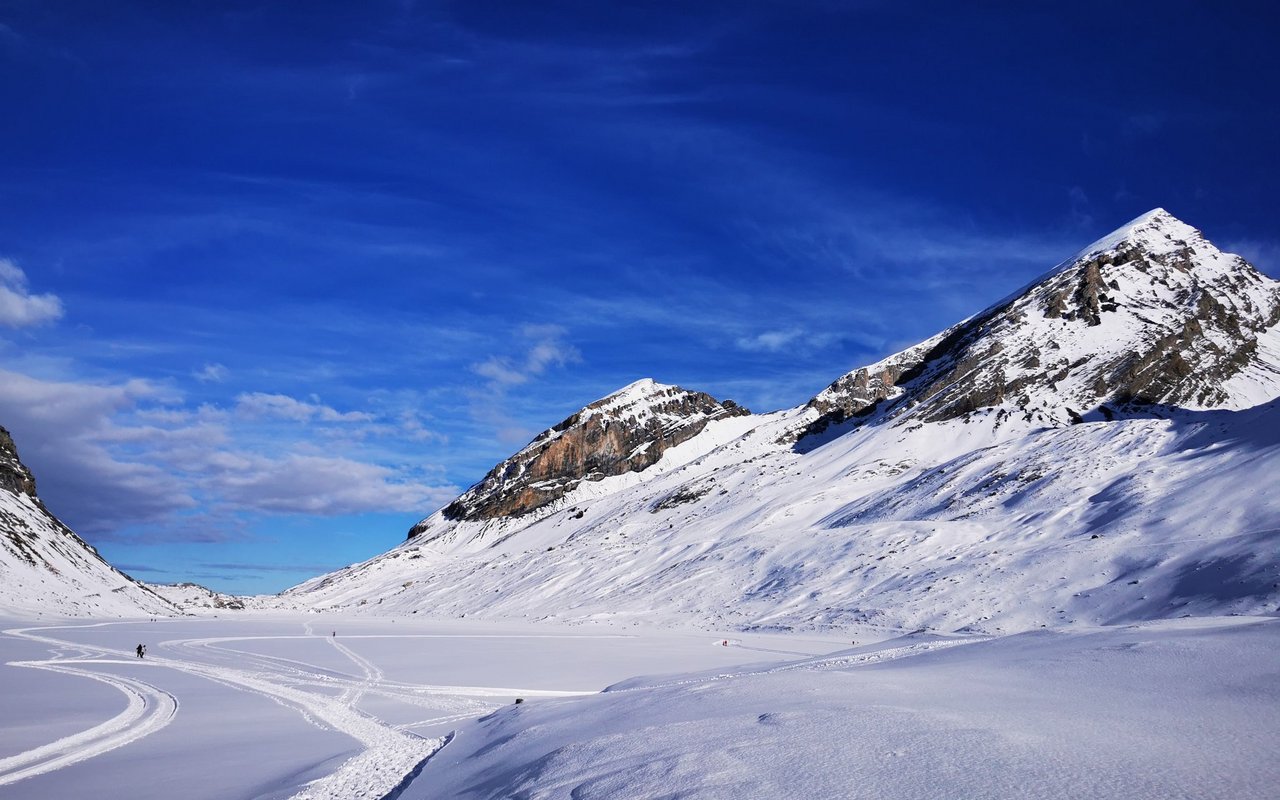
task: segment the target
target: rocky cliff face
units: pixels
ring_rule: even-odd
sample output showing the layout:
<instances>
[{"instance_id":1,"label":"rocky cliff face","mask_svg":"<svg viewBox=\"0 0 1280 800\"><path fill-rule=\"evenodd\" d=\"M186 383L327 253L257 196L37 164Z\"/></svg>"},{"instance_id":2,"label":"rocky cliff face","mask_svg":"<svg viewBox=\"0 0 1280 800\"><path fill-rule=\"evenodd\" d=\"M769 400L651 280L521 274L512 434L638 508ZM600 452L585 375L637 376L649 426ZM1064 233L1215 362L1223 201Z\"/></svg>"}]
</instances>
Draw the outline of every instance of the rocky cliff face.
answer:
<instances>
[{"instance_id":1,"label":"rocky cliff face","mask_svg":"<svg viewBox=\"0 0 1280 800\"><path fill-rule=\"evenodd\" d=\"M0 491L5 491L16 494L25 494L34 498L36 494L35 481L30 472L19 459L15 445L9 432L0 426Z\"/></svg>"},{"instance_id":2,"label":"rocky cliff face","mask_svg":"<svg viewBox=\"0 0 1280 800\"><path fill-rule=\"evenodd\" d=\"M1226 385L1255 366L1259 337L1280 319L1280 286L1239 257L1220 252L1196 230L1158 208L1086 248L1027 289L912 349L842 377L808 403L818 418L799 433L801 437L877 410L894 415L914 408L920 421L948 420L981 408L1005 405L1041 422L1066 424L1095 409L1106 415L1134 405L1162 404L1195 409L1221 406L1232 399Z\"/></svg>"},{"instance_id":3,"label":"rocky cliff face","mask_svg":"<svg viewBox=\"0 0 1280 800\"><path fill-rule=\"evenodd\" d=\"M494 467L482 480L443 510L444 516L451 520L482 520L523 515L552 503L584 481L596 481L610 476L642 471L657 462L665 451L699 434L711 420L751 413L730 400L721 402L708 395L644 379L590 405L542 433L518 453ZM422 528L416 525L409 535L415 536Z\"/></svg>"}]
</instances>

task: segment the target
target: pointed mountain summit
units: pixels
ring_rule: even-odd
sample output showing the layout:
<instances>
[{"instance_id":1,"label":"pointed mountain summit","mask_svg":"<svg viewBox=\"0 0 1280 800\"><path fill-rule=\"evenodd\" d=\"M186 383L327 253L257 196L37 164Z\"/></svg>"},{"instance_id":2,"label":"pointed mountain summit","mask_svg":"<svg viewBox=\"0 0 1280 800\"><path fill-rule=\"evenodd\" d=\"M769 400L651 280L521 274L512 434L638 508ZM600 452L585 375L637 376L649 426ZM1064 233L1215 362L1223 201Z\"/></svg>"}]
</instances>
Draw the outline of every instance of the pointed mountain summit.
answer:
<instances>
[{"instance_id":1,"label":"pointed mountain summit","mask_svg":"<svg viewBox=\"0 0 1280 800\"><path fill-rule=\"evenodd\" d=\"M1280 499L1266 481L1280 466L1280 286L1238 257L1219 252L1197 231L1159 208L1085 248L1024 289L924 342L842 377L805 405L758 416L700 394L643 381L590 405L540 436L452 504L415 527L416 535L388 553L292 588L278 601L285 607L508 619L678 621L719 629L841 629L849 623L998 632L1200 615L1277 613Z\"/></svg>"},{"instance_id":2,"label":"pointed mountain summit","mask_svg":"<svg viewBox=\"0 0 1280 800\"><path fill-rule=\"evenodd\" d=\"M36 494L36 484L31 472L21 461L9 432L0 426L0 609L30 613L36 612L53 616L144 616L175 613L177 609L140 583L112 567L89 545L49 512Z\"/></svg>"},{"instance_id":3,"label":"pointed mountain summit","mask_svg":"<svg viewBox=\"0 0 1280 800\"><path fill-rule=\"evenodd\" d=\"M706 394L642 379L590 404L533 439L524 449L494 467L483 480L442 510L445 518L452 520L481 520L522 515L551 504L584 481L597 481L607 477L642 471L657 462L665 451L697 435L712 420L751 413L730 400L720 401ZM411 537L422 531L422 522L409 532Z\"/></svg>"},{"instance_id":4,"label":"pointed mountain summit","mask_svg":"<svg viewBox=\"0 0 1280 800\"><path fill-rule=\"evenodd\" d=\"M1280 387L1280 375L1257 359L1259 343L1280 318L1280 286L1240 257L1222 253L1193 228L1162 209L1155 209L1095 242L1010 298L912 348L839 378L807 404L817 415L800 436L879 410L891 416L911 411L920 421L941 421L995 405L1048 425L1081 420L1081 414L1097 409L1105 415L1128 406L1159 404L1188 408L1243 407L1275 396Z\"/></svg>"}]
</instances>

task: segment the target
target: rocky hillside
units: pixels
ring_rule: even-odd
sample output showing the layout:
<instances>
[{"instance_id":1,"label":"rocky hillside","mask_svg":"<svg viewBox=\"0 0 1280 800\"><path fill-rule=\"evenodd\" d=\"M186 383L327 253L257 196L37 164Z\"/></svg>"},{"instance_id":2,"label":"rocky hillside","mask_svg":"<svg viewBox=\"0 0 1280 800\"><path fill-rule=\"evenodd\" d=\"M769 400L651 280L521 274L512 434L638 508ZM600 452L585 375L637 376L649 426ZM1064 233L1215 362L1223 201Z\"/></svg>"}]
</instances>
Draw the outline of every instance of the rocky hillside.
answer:
<instances>
[{"instance_id":1,"label":"rocky hillside","mask_svg":"<svg viewBox=\"0 0 1280 800\"><path fill-rule=\"evenodd\" d=\"M87 616L146 616L176 613L176 608L138 582L109 565L96 551L50 513L37 496L35 480L20 458L9 432L0 427L0 613L28 616L40 615L52 617Z\"/></svg>"},{"instance_id":2,"label":"rocky hillside","mask_svg":"<svg viewBox=\"0 0 1280 800\"><path fill-rule=\"evenodd\" d=\"M182 610L188 612L237 611L246 609L246 598L239 597L215 591L199 584L187 582L172 584L147 584L147 588Z\"/></svg>"},{"instance_id":3,"label":"rocky hillside","mask_svg":"<svg viewBox=\"0 0 1280 800\"><path fill-rule=\"evenodd\" d=\"M1238 256L1221 253L1198 231L1158 208L1090 246L1023 291L926 342L876 364L842 376L808 404L819 416L803 433L822 432L828 425L867 415L885 400L883 412L893 414L913 409L922 422L953 419L977 409L1004 406L1030 420L1056 424L1078 420L1090 412L1113 414L1135 405L1163 404L1185 408L1209 408L1273 398L1277 375L1257 359L1258 338L1280 320L1280 288Z\"/></svg>"},{"instance_id":4,"label":"rocky hillside","mask_svg":"<svg viewBox=\"0 0 1280 800\"><path fill-rule=\"evenodd\" d=\"M448 520L482 520L521 516L559 500L581 483L632 472L640 472L658 462L667 450L699 434L711 420L751 413L730 400L722 402L706 394L643 379L589 405L541 434L522 450L493 468L482 481L442 510ZM411 537L423 531L420 525L409 532Z\"/></svg>"},{"instance_id":5,"label":"rocky hillside","mask_svg":"<svg viewBox=\"0 0 1280 800\"><path fill-rule=\"evenodd\" d=\"M289 607L476 616L625 620L741 627L836 628L849 622L997 631L1206 614L1280 612L1280 498L1266 478L1280 468L1280 285L1160 209L1094 243L1012 297L910 349L843 376L804 406L757 416L706 399L681 405L680 413L649 426L649 401L628 428L656 432L691 421L698 429L644 456L645 435L625 442L600 434L654 385L639 384L585 409L503 464L453 505L418 524L419 535L389 553L291 589L279 601ZM551 448L569 430L581 430L562 451ZM624 466L639 454L643 469Z\"/></svg>"}]
</instances>

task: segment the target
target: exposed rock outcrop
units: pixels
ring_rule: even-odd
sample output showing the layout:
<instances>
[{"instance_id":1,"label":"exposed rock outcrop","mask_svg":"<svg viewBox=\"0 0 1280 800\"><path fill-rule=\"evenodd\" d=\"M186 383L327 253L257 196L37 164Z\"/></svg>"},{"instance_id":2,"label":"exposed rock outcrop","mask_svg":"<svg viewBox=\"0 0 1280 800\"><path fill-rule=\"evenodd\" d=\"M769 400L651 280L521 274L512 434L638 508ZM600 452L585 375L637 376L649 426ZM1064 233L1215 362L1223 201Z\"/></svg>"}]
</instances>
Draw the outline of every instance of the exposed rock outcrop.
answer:
<instances>
[{"instance_id":1,"label":"exposed rock outcrop","mask_svg":"<svg viewBox=\"0 0 1280 800\"><path fill-rule=\"evenodd\" d=\"M17 453L16 447L10 434L5 428L0 427L0 489L16 494L24 494L34 498L36 494L35 480L28 469L20 460Z\"/></svg>"},{"instance_id":2,"label":"exposed rock outcrop","mask_svg":"<svg viewBox=\"0 0 1280 800\"><path fill-rule=\"evenodd\" d=\"M523 515L552 503L582 483L646 469L659 461L665 451L699 434L713 420L751 413L731 400L719 401L707 394L664 385L645 378L591 404L541 434L517 454L495 466L483 479L442 511L449 520L482 520ZM410 531L410 538L422 530L420 524Z\"/></svg>"},{"instance_id":3,"label":"exposed rock outcrop","mask_svg":"<svg viewBox=\"0 0 1280 800\"><path fill-rule=\"evenodd\" d=\"M1009 404L1046 422L1071 423L1075 409L1090 410L1106 404L1163 404L1191 408L1214 407L1229 397L1224 385L1251 365L1259 335L1280 320L1280 286L1238 256L1221 253L1196 230L1158 208L1090 246L1025 290L925 342L880 363L846 374L808 403L818 416L797 434L799 439L877 409L893 415L913 409L921 421L949 420L982 408Z\"/></svg>"},{"instance_id":4,"label":"exposed rock outcrop","mask_svg":"<svg viewBox=\"0 0 1280 800\"><path fill-rule=\"evenodd\" d=\"M706 425L705 418L742 411L674 388L643 383L593 405L546 432L452 505L415 527L418 536L381 556L314 579L285 593L281 601L299 608L562 621L688 619L707 627L775 630L796 627L847 630L849 623L1007 632L1065 624L1100 625L1199 614L1273 614L1278 606L1276 536L1280 495L1266 488L1280 461L1280 285L1158 210L1092 245L1023 290L920 344L840 378L804 406ZM623 479L589 482L620 470L632 470Z\"/></svg>"}]
</instances>

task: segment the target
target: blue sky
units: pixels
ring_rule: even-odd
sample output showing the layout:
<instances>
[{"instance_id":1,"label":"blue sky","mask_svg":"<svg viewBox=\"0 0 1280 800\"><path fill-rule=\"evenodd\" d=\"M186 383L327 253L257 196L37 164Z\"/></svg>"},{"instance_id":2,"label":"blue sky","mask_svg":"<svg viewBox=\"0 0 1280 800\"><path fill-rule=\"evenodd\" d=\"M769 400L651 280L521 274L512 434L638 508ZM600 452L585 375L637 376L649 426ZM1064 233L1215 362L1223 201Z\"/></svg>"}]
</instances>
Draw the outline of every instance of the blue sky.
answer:
<instances>
[{"instance_id":1,"label":"blue sky","mask_svg":"<svg viewBox=\"0 0 1280 800\"><path fill-rule=\"evenodd\" d=\"M539 431L608 392L646 375L768 411L801 403L845 371L907 346L979 310L1128 219L1161 205L1273 275L1280 274L1275 144L1280 141L1280 20L1268 3L722 3L78 3L0 2L0 423L11 430L48 506L119 566L148 581L195 580L226 591L271 591L379 552Z\"/></svg>"}]
</instances>

